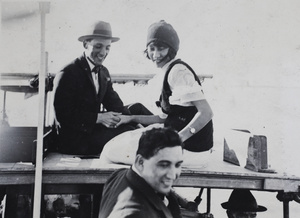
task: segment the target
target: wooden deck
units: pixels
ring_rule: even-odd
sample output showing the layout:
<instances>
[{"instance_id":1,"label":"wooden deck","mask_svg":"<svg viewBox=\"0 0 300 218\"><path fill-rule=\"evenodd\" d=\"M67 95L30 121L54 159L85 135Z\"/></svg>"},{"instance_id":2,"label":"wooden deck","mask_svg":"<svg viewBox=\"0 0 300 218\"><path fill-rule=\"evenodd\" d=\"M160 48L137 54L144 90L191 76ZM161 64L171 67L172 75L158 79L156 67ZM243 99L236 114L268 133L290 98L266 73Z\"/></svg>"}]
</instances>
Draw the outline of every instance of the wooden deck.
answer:
<instances>
[{"instance_id":1,"label":"wooden deck","mask_svg":"<svg viewBox=\"0 0 300 218\"><path fill-rule=\"evenodd\" d=\"M195 168L183 168L180 176L174 185L176 187L184 187L207 188L208 192L207 199L207 212L210 213L210 189L232 189L237 188L264 191L278 192L282 198L279 200L283 202L283 218L289 218L289 202L295 200L295 195L299 201L300 178L278 173L264 173L256 172L224 162L220 160L199 169ZM95 196L101 196L102 184L104 184L112 172L121 167L130 167L123 165L117 165L101 166L98 159L81 158L71 155L66 155L51 153L43 160L42 183L42 195L47 194L92 194ZM6 186L6 193L10 196L17 194L32 194L35 178L35 166L29 163L0 163L0 185Z\"/></svg>"},{"instance_id":2,"label":"wooden deck","mask_svg":"<svg viewBox=\"0 0 300 218\"><path fill-rule=\"evenodd\" d=\"M284 209L284 218L288 218L288 202L294 200L295 193L299 199L300 187L300 177L293 176L282 173L266 173L256 172L224 162L220 157L213 163L201 168L183 168L180 176L174 185L178 187L190 187L214 189L232 189L237 188L264 191L280 192L283 199ZM118 165L101 166L97 159L84 158L76 157L72 155L66 155L51 153L43 160L42 175L42 194L60 194L67 193L71 194L84 193L97 194L101 193L101 185L105 183L110 174L118 168L123 167L130 167ZM35 182L36 167L30 163L0 163L0 187L3 186L7 187L7 193L32 193ZM11 83L7 84L2 83L0 88L4 91L3 118L5 118L5 94L7 91L18 92L36 92L38 89L32 89L28 84L28 80L20 81L17 74L14 78L17 79ZM120 83L131 81L135 83L145 83L154 76L152 75L112 75L113 82ZM212 75L198 75L200 79L212 78ZM12 79L5 77L7 76L1 73L1 78ZM20 77L24 79L24 74ZM32 74L27 77L31 78Z\"/></svg>"},{"instance_id":3,"label":"wooden deck","mask_svg":"<svg viewBox=\"0 0 300 218\"><path fill-rule=\"evenodd\" d=\"M222 189L245 188L253 190L270 191L299 192L300 184L300 179L299 177L276 173L266 173L254 172L247 169L230 164L220 160L219 163L199 169L195 168L183 168L181 175L174 186L195 187L202 187ZM104 183L112 172L117 168L129 166L115 165L107 166L103 167L99 165L97 159L89 159L81 158L70 155L66 155L51 153L45 159L43 165L43 184L100 184ZM34 184L35 169L34 165L27 163L0 163L0 185L15 185Z\"/></svg>"}]
</instances>

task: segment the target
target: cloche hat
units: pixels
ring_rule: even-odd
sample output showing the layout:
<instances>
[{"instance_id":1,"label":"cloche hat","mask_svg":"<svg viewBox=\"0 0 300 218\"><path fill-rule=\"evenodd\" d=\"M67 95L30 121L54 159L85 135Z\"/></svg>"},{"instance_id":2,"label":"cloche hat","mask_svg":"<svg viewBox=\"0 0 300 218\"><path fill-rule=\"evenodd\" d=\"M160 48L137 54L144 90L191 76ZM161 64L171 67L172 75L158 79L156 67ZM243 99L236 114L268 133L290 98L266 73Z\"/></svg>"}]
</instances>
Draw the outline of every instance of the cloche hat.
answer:
<instances>
[{"instance_id":1,"label":"cloche hat","mask_svg":"<svg viewBox=\"0 0 300 218\"><path fill-rule=\"evenodd\" d=\"M114 42L118 41L120 39L117 37L112 37L112 32L111 27L109 23L103 21L99 21L93 26L89 32L89 34L79 37L78 40L82 42L83 41L87 39L99 38L110 39Z\"/></svg>"},{"instance_id":2,"label":"cloche hat","mask_svg":"<svg viewBox=\"0 0 300 218\"><path fill-rule=\"evenodd\" d=\"M228 201L221 204L224 209L226 209L234 211L253 212L260 212L265 211L268 209L266 207L258 205L254 197L250 191L246 189L237 189L233 190Z\"/></svg>"},{"instance_id":3,"label":"cloche hat","mask_svg":"<svg viewBox=\"0 0 300 218\"><path fill-rule=\"evenodd\" d=\"M171 47L172 48L177 52L179 49L179 45L180 41L177 33L174 28L163 20L160 21L152 24L148 29L147 42L146 46L148 46L151 42L155 41L159 41L164 43Z\"/></svg>"}]
</instances>

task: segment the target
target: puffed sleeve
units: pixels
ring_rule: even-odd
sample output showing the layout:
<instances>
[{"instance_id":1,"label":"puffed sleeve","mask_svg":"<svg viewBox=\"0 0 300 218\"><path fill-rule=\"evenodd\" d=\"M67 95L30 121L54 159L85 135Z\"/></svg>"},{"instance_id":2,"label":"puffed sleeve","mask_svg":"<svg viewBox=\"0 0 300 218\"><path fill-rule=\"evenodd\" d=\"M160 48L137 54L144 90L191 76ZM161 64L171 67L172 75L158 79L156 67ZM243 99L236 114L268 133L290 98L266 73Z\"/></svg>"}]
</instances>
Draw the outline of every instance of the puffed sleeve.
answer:
<instances>
[{"instance_id":1,"label":"puffed sleeve","mask_svg":"<svg viewBox=\"0 0 300 218\"><path fill-rule=\"evenodd\" d=\"M205 97L202 90L202 86L196 81L192 72L185 66L181 64L176 64L171 70L168 77L168 82L170 86L172 93L172 94L169 99L170 104L177 105L186 106L190 106L192 101L196 101L205 99Z\"/></svg>"}]
</instances>

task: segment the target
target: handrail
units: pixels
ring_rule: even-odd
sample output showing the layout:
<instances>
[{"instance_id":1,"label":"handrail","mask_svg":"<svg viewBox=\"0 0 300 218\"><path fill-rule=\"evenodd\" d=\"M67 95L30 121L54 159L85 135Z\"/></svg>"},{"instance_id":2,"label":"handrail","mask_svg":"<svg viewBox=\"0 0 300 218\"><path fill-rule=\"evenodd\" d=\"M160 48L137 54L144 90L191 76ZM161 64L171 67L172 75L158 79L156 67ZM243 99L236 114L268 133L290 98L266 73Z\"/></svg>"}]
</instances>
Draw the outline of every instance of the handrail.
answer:
<instances>
[{"instance_id":1,"label":"handrail","mask_svg":"<svg viewBox=\"0 0 300 218\"><path fill-rule=\"evenodd\" d=\"M155 74L111 74L111 78L113 83L125 83L129 82L140 83L146 83L151 79L153 78ZM10 81L19 80L29 80L35 78L37 74L25 73L0 73L0 76L1 80L12 80ZM207 78L212 79L214 75L210 74L197 74L198 78L203 81L203 80ZM55 74L50 73L48 76L55 77ZM0 82L5 84L5 82Z\"/></svg>"},{"instance_id":2,"label":"handrail","mask_svg":"<svg viewBox=\"0 0 300 218\"><path fill-rule=\"evenodd\" d=\"M146 83L151 79L153 78L155 74L111 74L111 76L112 82L117 83L124 83L134 81L132 82L139 83ZM213 77L213 75L211 74L199 74L197 75L200 80L204 80L206 78L212 79Z\"/></svg>"}]
</instances>

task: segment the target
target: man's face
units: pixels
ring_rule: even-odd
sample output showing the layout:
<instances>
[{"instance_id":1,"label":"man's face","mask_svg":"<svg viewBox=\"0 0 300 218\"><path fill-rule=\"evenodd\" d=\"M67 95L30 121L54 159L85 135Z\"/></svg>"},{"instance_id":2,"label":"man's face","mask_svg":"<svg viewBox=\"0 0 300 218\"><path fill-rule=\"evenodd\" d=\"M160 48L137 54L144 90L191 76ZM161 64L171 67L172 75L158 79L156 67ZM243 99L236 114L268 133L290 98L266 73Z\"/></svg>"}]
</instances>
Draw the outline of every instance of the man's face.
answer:
<instances>
[{"instance_id":1,"label":"man's face","mask_svg":"<svg viewBox=\"0 0 300 218\"><path fill-rule=\"evenodd\" d=\"M142 157L143 162L140 167L141 171L141 175L151 187L155 190L160 193L165 194L169 193L174 182L179 176L181 172L181 167L183 160L183 152L181 146L177 146L173 147L167 147L162 149L158 151L159 152L148 160Z\"/></svg>"},{"instance_id":2,"label":"man's face","mask_svg":"<svg viewBox=\"0 0 300 218\"><path fill-rule=\"evenodd\" d=\"M256 212L232 212L232 218L256 218L257 214Z\"/></svg>"},{"instance_id":3,"label":"man's face","mask_svg":"<svg viewBox=\"0 0 300 218\"><path fill-rule=\"evenodd\" d=\"M107 39L97 38L98 39L93 39L90 41L86 43L85 48L86 49L85 52L86 56L90 58L96 65L101 65L105 59L108 54L110 50L111 44L111 39Z\"/></svg>"}]
</instances>

